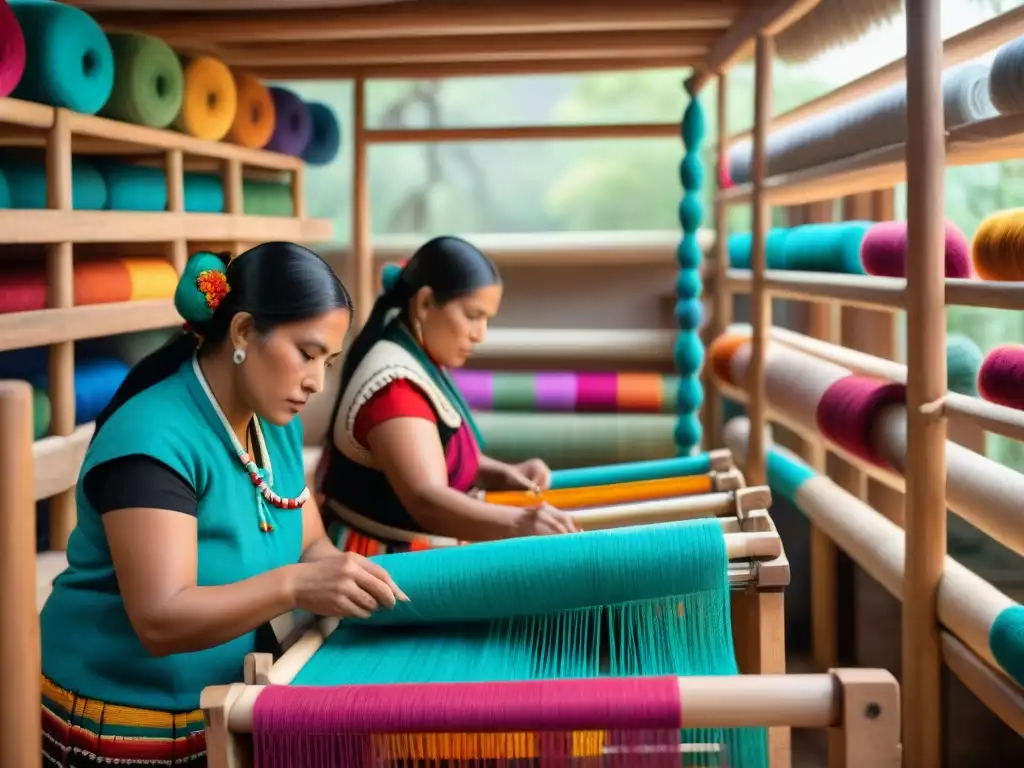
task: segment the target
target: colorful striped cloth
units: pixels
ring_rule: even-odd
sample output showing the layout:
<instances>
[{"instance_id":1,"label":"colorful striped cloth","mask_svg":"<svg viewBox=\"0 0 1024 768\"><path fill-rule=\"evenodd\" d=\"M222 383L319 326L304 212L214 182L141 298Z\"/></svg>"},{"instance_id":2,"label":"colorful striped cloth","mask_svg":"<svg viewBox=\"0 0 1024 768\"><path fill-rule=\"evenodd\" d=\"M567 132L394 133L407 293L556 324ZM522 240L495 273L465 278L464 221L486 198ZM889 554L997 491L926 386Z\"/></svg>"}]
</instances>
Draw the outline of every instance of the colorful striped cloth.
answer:
<instances>
[{"instance_id":1,"label":"colorful striped cloth","mask_svg":"<svg viewBox=\"0 0 1024 768\"><path fill-rule=\"evenodd\" d=\"M114 705L80 696L65 690L42 676L42 703L43 765L64 768L94 768L98 765L123 765L135 768L203 768L207 765L204 727L202 710L179 714Z\"/></svg>"},{"instance_id":2,"label":"colorful striped cloth","mask_svg":"<svg viewBox=\"0 0 1024 768\"><path fill-rule=\"evenodd\" d=\"M545 372L529 373L484 371L460 369L451 372L451 376L472 409L482 411L523 411L628 413L675 413L679 376L642 372Z\"/></svg>"}]
</instances>

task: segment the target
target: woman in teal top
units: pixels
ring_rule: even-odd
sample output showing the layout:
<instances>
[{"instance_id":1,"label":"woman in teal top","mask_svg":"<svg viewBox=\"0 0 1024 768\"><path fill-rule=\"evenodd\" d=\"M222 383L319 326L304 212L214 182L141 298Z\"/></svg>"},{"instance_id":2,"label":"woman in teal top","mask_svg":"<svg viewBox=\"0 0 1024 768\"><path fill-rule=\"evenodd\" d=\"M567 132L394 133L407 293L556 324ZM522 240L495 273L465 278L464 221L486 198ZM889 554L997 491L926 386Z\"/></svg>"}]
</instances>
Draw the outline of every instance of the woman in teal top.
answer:
<instances>
[{"instance_id":1,"label":"woman in teal top","mask_svg":"<svg viewBox=\"0 0 1024 768\"><path fill-rule=\"evenodd\" d=\"M58 577L41 615L43 687L42 710L44 764L74 768L107 762L141 766L205 766L205 745L199 699L203 687L241 681L244 655L257 649L269 621L296 608L320 615L363 617L407 599L384 570L356 554L339 552L328 539L304 480L301 423L296 416L310 396L322 389L326 368L340 355L352 312L348 294L329 266L311 251L290 243L265 243L231 261L205 252L189 260L174 299L187 330L135 366L97 422L76 489L78 523L68 542L68 569Z\"/></svg>"}]
</instances>

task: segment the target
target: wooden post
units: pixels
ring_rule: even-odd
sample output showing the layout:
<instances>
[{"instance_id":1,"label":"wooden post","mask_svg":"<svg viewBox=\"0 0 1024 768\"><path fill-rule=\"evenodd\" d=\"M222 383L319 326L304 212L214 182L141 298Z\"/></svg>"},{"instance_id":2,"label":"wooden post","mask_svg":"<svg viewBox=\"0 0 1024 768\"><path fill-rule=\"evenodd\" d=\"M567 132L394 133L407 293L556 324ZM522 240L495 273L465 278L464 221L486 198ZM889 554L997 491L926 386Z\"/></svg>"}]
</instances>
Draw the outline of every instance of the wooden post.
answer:
<instances>
[{"instance_id":1,"label":"wooden post","mask_svg":"<svg viewBox=\"0 0 1024 768\"><path fill-rule=\"evenodd\" d=\"M30 386L25 382L3 381L0 385L0 476L4 479L0 486L0 581L5 586L0 594L0 685L0 717L4 731L0 744L0 765L22 768L40 768L42 761L40 718L40 679L41 671L39 625L35 602L35 521L32 394Z\"/></svg>"},{"instance_id":2,"label":"wooden post","mask_svg":"<svg viewBox=\"0 0 1024 768\"><path fill-rule=\"evenodd\" d=\"M349 273L354 284L353 293L355 312L353 331L358 331L369 317L374 299L374 285L371 218L368 167L368 144L366 138L366 83L364 78L355 78L353 89L353 178L351 244L352 265Z\"/></svg>"},{"instance_id":3,"label":"wooden post","mask_svg":"<svg viewBox=\"0 0 1024 768\"><path fill-rule=\"evenodd\" d=\"M762 32L757 35L755 54L754 132L752 146L752 197L753 215L751 255L752 283L751 306L752 340L752 353L747 375L746 385L749 395L749 414L751 429L746 468L747 481L752 485L766 484L765 459L766 454L765 433L767 422L767 398L764 378L766 350L772 319L770 298L765 291L766 239L770 221L770 211L764 192L764 182L766 174L766 138L772 111L772 65L773 39Z\"/></svg>"},{"instance_id":4,"label":"wooden post","mask_svg":"<svg viewBox=\"0 0 1024 768\"><path fill-rule=\"evenodd\" d=\"M47 199L49 209L72 211L72 142L67 110L57 109L48 139L46 155ZM74 343L69 341L54 344L49 347L49 391L52 407L51 434L58 436L70 436L75 430ZM73 243L59 242L48 246L47 259L48 307L52 309L71 308L74 303ZM69 536L76 524L74 487L55 495L50 501L50 550L65 550Z\"/></svg>"},{"instance_id":5,"label":"wooden post","mask_svg":"<svg viewBox=\"0 0 1024 768\"><path fill-rule=\"evenodd\" d=\"M167 211L173 213L184 213L184 162L182 149L170 149L164 155L165 178L167 189ZM183 272L188 260L188 248L187 239L179 238L170 242L167 247L168 258L180 276Z\"/></svg>"},{"instance_id":6,"label":"wooden post","mask_svg":"<svg viewBox=\"0 0 1024 768\"><path fill-rule=\"evenodd\" d=\"M732 297L726 284L726 273L728 266L728 206L716 197L714 208L714 224L715 228L713 301L711 310L709 343L723 333L731 320L732 312ZM704 419L705 447L710 450L723 447L723 429L724 411L722 397L714 377L710 373L710 367L705 365L705 393ZM728 78L724 72L718 75L717 109L717 137L716 150L718 155L716 191L721 191L721 181L728 166L728 117L727 110Z\"/></svg>"},{"instance_id":7,"label":"wooden post","mask_svg":"<svg viewBox=\"0 0 1024 768\"><path fill-rule=\"evenodd\" d=\"M902 688L905 765L937 766L942 764L941 652L935 599L946 555L946 422L938 406L946 392L944 264L945 139L944 134L941 9L938 0L906 0L907 71L907 137L906 167L908 228L907 315L908 380L907 387L906 550L903 604Z\"/></svg>"}]
</instances>

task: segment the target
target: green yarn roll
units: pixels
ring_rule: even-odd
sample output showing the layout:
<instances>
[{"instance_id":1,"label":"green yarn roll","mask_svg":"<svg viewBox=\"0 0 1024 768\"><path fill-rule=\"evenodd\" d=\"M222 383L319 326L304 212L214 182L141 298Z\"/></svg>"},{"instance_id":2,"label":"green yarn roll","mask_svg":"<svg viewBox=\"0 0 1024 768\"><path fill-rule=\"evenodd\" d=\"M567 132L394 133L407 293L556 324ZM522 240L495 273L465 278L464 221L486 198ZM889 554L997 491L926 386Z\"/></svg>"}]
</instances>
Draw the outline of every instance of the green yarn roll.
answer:
<instances>
[{"instance_id":1,"label":"green yarn roll","mask_svg":"<svg viewBox=\"0 0 1024 768\"><path fill-rule=\"evenodd\" d=\"M489 455L502 461L517 462L532 458L541 458L553 469L568 468L673 457L676 453L673 435L676 417L670 414L609 414L476 412L474 416L487 442Z\"/></svg>"},{"instance_id":2,"label":"green yarn roll","mask_svg":"<svg viewBox=\"0 0 1024 768\"><path fill-rule=\"evenodd\" d=\"M493 377L493 411L523 411L530 412L536 410L535 383L536 377L531 374L497 372Z\"/></svg>"},{"instance_id":3,"label":"green yarn roll","mask_svg":"<svg viewBox=\"0 0 1024 768\"><path fill-rule=\"evenodd\" d=\"M977 376L984 357L978 345L971 339L965 335L953 333L947 336L947 387L950 391L969 396L977 396Z\"/></svg>"},{"instance_id":4,"label":"green yarn roll","mask_svg":"<svg viewBox=\"0 0 1024 768\"><path fill-rule=\"evenodd\" d=\"M34 439L38 440L44 437L49 433L52 415L51 402L47 392L39 388L33 388L33 427Z\"/></svg>"},{"instance_id":5,"label":"green yarn roll","mask_svg":"<svg viewBox=\"0 0 1024 768\"><path fill-rule=\"evenodd\" d=\"M184 77L181 64L175 52L164 42L158 38L143 34L112 33L107 36L114 56L115 70L113 91L99 114L132 123L160 128L164 128L171 124L181 108L184 94Z\"/></svg>"},{"instance_id":6,"label":"green yarn roll","mask_svg":"<svg viewBox=\"0 0 1024 768\"><path fill-rule=\"evenodd\" d=\"M291 186L283 183L254 180L246 180L243 184L243 207L245 215L270 216L293 216L294 207Z\"/></svg>"}]
</instances>

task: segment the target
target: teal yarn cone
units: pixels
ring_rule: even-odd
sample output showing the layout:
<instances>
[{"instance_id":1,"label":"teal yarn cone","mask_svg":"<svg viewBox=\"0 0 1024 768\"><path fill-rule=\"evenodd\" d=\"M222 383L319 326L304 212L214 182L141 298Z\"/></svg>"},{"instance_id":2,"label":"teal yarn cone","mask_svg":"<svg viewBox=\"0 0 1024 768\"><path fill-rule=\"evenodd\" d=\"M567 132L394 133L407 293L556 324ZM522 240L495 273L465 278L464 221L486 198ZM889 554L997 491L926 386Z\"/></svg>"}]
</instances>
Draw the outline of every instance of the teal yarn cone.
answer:
<instances>
[{"instance_id":1,"label":"teal yarn cone","mask_svg":"<svg viewBox=\"0 0 1024 768\"><path fill-rule=\"evenodd\" d=\"M680 270L676 284L677 301L675 314L680 333L675 348L676 367L685 384L681 383L677 403L678 422L674 434L678 455L690 455L699 449L703 438L701 424L698 415L704 397L699 375L705 358L699 331L703 314L700 300L703 290L700 268L703 258L697 235L704 218L704 208L701 194L704 184L705 174L700 152L706 133L706 123L701 104L696 95L692 94L680 125L680 133L685 151L679 167L679 177L684 193L679 203L677 213L682 232L682 238L677 250L677 259Z\"/></svg>"},{"instance_id":2,"label":"teal yarn cone","mask_svg":"<svg viewBox=\"0 0 1024 768\"><path fill-rule=\"evenodd\" d=\"M984 357L978 345L970 338L961 334L952 333L947 336L947 390L968 396L977 396L977 376Z\"/></svg>"}]
</instances>

